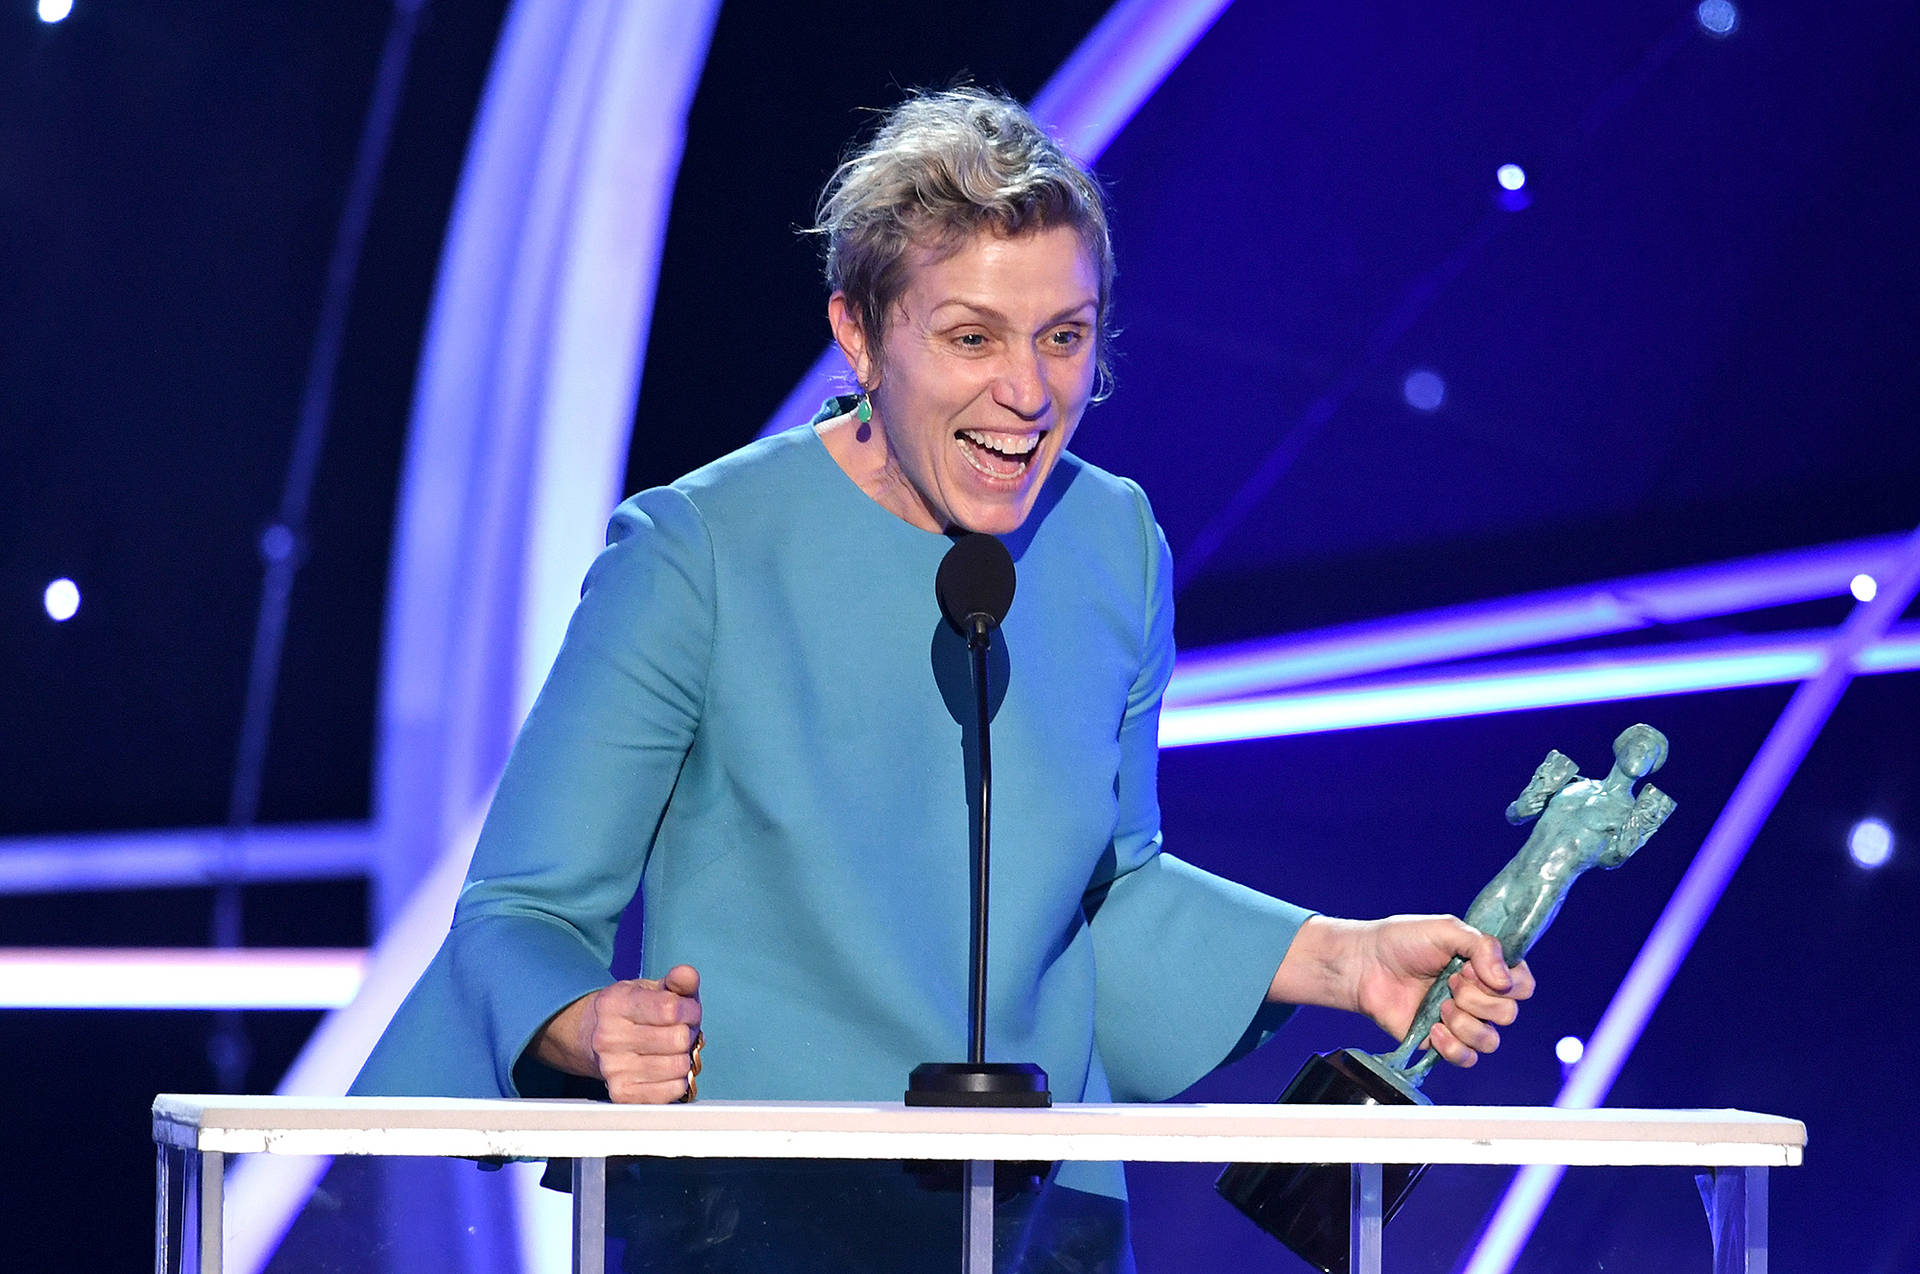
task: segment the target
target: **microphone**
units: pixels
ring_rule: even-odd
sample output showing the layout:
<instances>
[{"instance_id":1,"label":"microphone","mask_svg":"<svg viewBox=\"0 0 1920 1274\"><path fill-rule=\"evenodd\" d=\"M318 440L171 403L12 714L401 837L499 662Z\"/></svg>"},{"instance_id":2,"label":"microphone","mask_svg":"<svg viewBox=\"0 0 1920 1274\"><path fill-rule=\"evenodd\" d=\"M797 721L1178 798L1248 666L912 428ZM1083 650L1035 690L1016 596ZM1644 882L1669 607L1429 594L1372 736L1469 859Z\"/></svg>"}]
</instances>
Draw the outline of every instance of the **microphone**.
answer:
<instances>
[{"instance_id":1,"label":"microphone","mask_svg":"<svg viewBox=\"0 0 1920 1274\"><path fill-rule=\"evenodd\" d=\"M990 736L991 719L988 654L992 631L1002 623L1013 601L1016 581L1012 555L1000 540L989 534L967 533L957 537L936 572L935 593L946 620L967 637L975 696L979 768L979 824L973 849L969 1059L966 1063L925 1062L912 1071L904 1104L927 1106L1047 1106L1051 1101L1046 1072L1030 1062L986 1062L988 911L992 790ZM968 1164L969 1182L979 1164Z\"/></svg>"},{"instance_id":2,"label":"microphone","mask_svg":"<svg viewBox=\"0 0 1920 1274\"><path fill-rule=\"evenodd\" d=\"M969 532L958 537L945 555L936 573L936 596L945 617L968 639L970 648L985 643L991 630L1000 626L1011 606L1016 588L1015 568L1011 553L995 535Z\"/></svg>"}]
</instances>

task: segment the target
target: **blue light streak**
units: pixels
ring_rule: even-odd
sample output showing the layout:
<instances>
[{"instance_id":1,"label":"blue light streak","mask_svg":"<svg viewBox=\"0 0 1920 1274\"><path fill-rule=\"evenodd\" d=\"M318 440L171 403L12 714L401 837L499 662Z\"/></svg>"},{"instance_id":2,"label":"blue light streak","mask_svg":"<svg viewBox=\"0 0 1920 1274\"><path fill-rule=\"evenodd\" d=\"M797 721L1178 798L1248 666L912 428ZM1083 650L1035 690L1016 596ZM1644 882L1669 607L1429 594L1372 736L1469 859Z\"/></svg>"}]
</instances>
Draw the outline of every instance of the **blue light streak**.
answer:
<instances>
[{"instance_id":1,"label":"blue light streak","mask_svg":"<svg viewBox=\"0 0 1920 1274\"><path fill-rule=\"evenodd\" d=\"M1224 12L1231 0L1120 0L1108 13L1033 99L1031 109L1069 151L1088 163L1096 160Z\"/></svg>"},{"instance_id":2,"label":"blue light streak","mask_svg":"<svg viewBox=\"0 0 1920 1274\"><path fill-rule=\"evenodd\" d=\"M1816 677L1824 666L1828 633L1818 631L1643 648L1630 652L1490 662L1452 675L1369 680L1235 701L1174 706L1162 710L1160 746L1179 747L1577 704L1606 702L1782 683ZM1877 650L1874 672L1920 669L1920 623L1895 631L1896 658Z\"/></svg>"},{"instance_id":3,"label":"blue light streak","mask_svg":"<svg viewBox=\"0 0 1920 1274\"><path fill-rule=\"evenodd\" d=\"M142 949L21 948L0 950L0 1009L191 1009L305 1010L337 1008L352 1001L364 978L366 951L342 949Z\"/></svg>"},{"instance_id":4,"label":"blue light streak","mask_svg":"<svg viewBox=\"0 0 1920 1274\"><path fill-rule=\"evenodd\" d=\"M216 868L229 869L242 881L313 880L366 874L373 868L378 841L376 828L369 824L261 826L237 836L221 828L54 835L0 839L0 895L205 885Z\"/></svg>"},{"instance_id":5,"label":"blue light streak","mask_svg":"<svg viewBox=\"0 0 1920 1274\"><path fill-rule=\"evenodd\" d=\"M1429 611L1181 654L1165 698L1169 707L1273 692L1287 687L1735 613L1847 594L1855 573L1886 568L1905 537L1877 537Z\"/></svg>"}]
</instances>

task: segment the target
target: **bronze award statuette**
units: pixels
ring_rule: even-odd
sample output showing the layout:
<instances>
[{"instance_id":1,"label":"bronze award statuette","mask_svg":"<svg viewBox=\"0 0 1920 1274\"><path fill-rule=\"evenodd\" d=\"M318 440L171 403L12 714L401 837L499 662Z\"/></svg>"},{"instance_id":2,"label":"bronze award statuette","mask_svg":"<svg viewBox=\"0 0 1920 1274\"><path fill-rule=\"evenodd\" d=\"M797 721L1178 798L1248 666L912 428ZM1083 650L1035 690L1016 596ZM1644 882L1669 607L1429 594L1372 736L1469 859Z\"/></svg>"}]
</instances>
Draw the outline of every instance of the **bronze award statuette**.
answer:
<instances>
[{"instance_id":1,"label":"bronze award statuette","mask_svg":"<svg viewBox=\"0 0 1920 1274\"><path fill-rule=\"evenodd\" d=\"M1662 767L1669 749L1665 735L1641 723L1626 729L1613 744L1615 763L1605 780L1580 779L1574 761L1552 750L1505 814L1515 826L1539 819L1522 848L1474 900L1464 918L1468 924L1499 939L1509 966L1519 963L1556 916L1573 881L1591 867L1617 868L1645 843L1672 812L1675 802L1648 783L1635 795L1632 784ZM1347 1274L1351 1164L1232 1164L1217 1178L1216 1189L1253 1221L1325 1274ZM1431 1104L1419 1089L1437 1054L1418 1052L1449 995L1447 981L1464 962L1456 957L1432 983L1407 1034L1393 1051L1374 1055L1350 1048L1311 1057L1277 1100L1291 1104ZM1383 1219L1391 1219L1426 1165L1383 1166Z\"/></svg>"}]
</instances>

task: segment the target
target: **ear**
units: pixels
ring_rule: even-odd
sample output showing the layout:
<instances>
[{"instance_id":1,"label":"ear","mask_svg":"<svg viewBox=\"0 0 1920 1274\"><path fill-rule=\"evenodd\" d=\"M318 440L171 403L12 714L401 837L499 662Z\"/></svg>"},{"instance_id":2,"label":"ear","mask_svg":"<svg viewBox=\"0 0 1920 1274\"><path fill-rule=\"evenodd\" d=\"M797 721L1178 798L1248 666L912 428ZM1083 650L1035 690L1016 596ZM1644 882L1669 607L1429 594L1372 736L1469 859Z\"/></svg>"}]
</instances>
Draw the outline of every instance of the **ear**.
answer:
<instances>
[{"instance_id":1,"label":"ear","mask_svg":"<svg viewBox=\"0 0 1920 1274\"><path fill-rule=\"evenodd\" d=\"M836 343L847 360L861 386L868 391L878 387L875 372L877 361L868 347L867 337L844 293L836 291L828 300L828 320Z\"/></svg>"}]
</instances>

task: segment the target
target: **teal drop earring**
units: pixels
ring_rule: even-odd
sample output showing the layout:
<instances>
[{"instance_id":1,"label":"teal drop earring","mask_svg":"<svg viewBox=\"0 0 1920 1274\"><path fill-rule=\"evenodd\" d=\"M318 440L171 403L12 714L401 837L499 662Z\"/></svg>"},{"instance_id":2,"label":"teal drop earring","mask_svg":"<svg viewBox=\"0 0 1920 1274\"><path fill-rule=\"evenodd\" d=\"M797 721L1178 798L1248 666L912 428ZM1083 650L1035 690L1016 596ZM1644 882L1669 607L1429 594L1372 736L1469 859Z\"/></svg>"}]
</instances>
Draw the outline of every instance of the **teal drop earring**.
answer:
<instances>
[{"instance_id":1,"label":"teal drop earring","mask_svg":"<svg viewBox=\"0 0 1920 1274\"><path fill-rule=\"evenodd\" d=\"M854 414L857 421L863 425L869 423L872 417L872 408L868 392L863 388L860 392Z\"/></svg>"}]
</instances>

